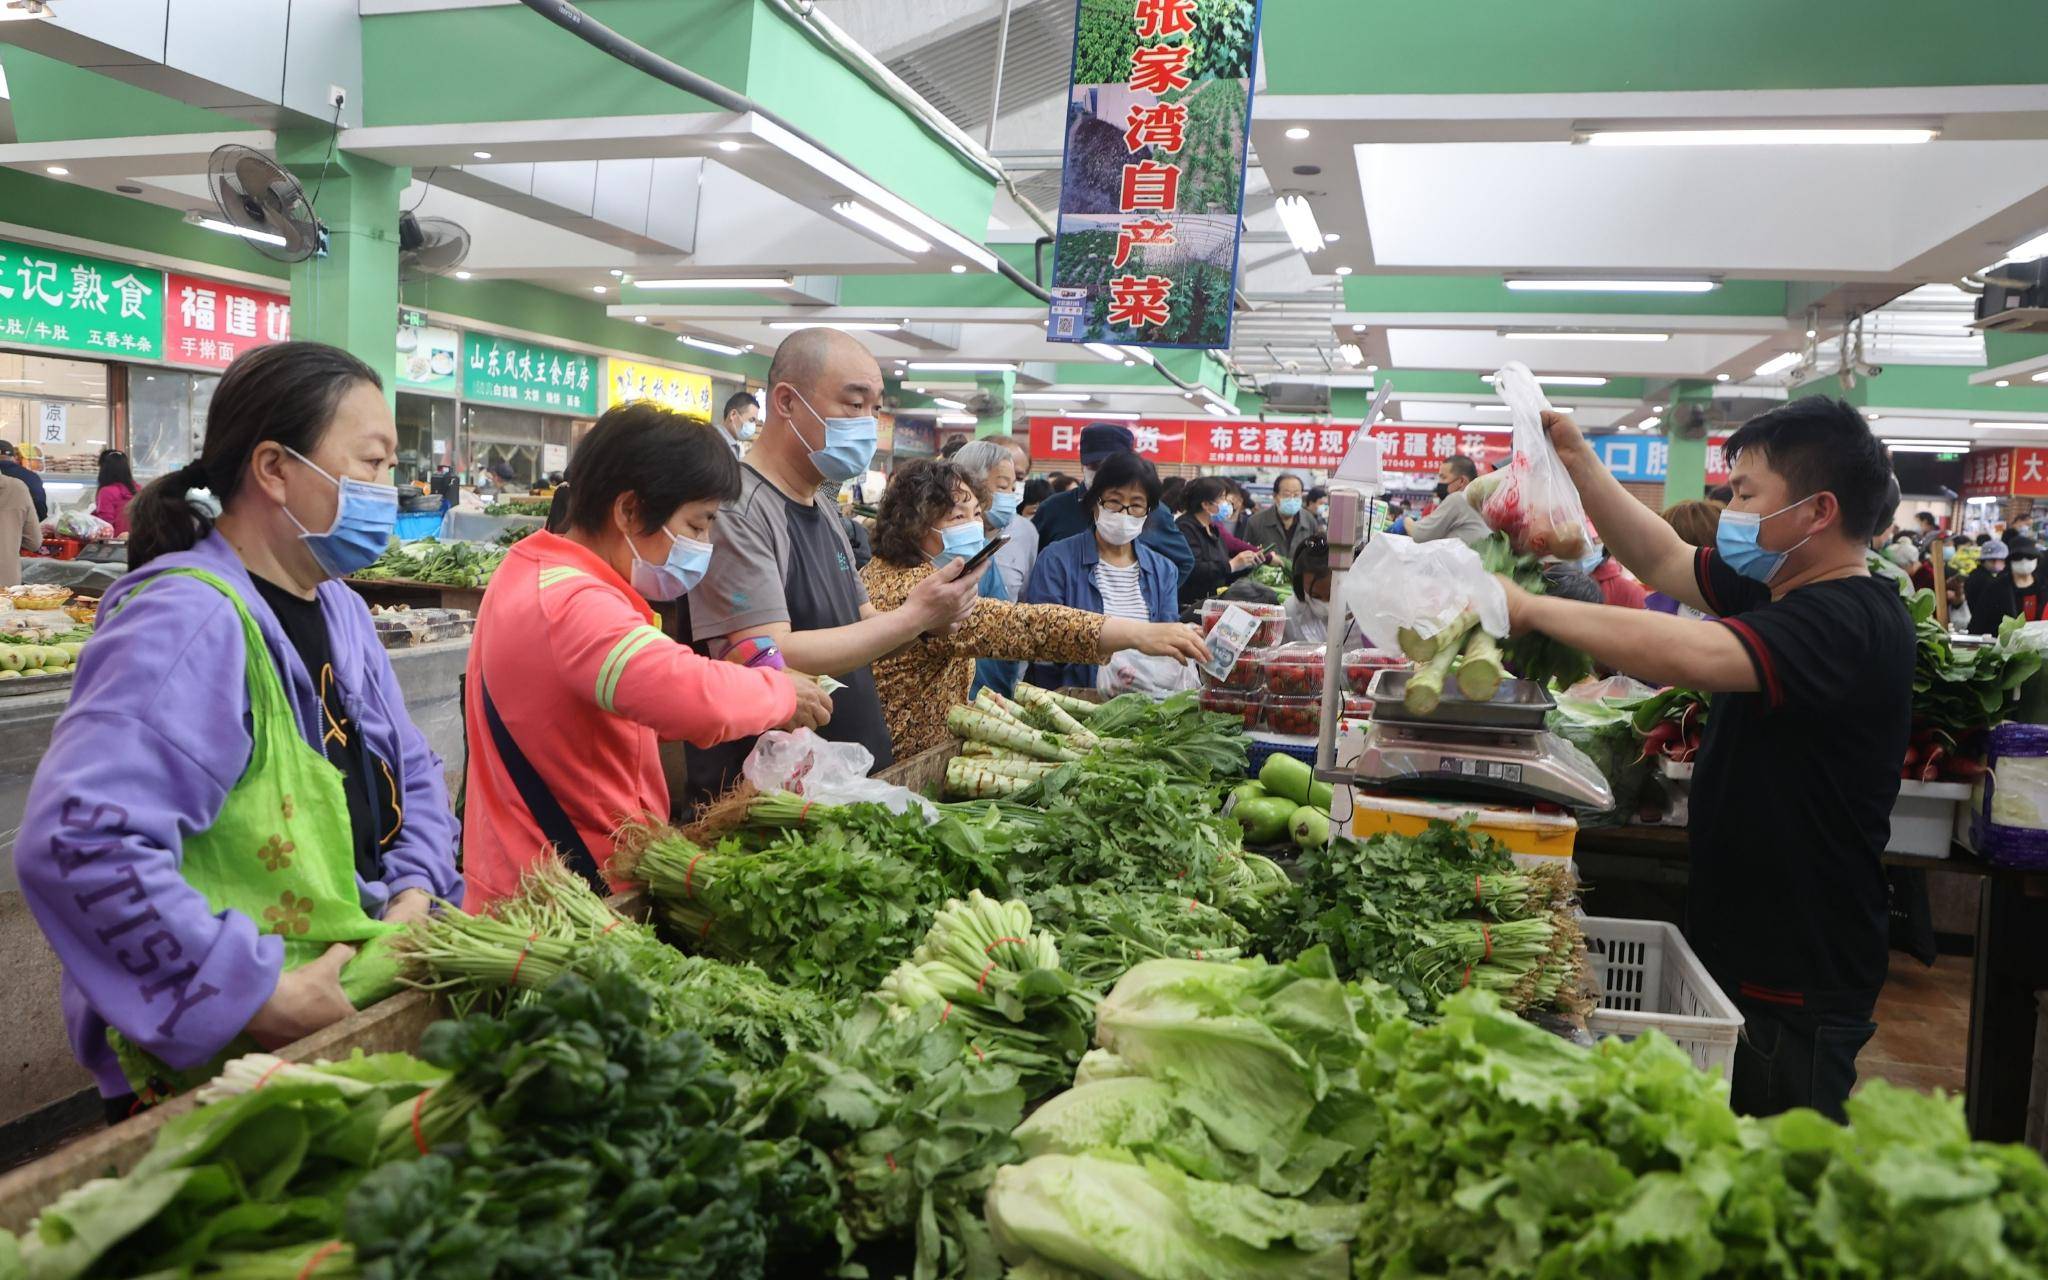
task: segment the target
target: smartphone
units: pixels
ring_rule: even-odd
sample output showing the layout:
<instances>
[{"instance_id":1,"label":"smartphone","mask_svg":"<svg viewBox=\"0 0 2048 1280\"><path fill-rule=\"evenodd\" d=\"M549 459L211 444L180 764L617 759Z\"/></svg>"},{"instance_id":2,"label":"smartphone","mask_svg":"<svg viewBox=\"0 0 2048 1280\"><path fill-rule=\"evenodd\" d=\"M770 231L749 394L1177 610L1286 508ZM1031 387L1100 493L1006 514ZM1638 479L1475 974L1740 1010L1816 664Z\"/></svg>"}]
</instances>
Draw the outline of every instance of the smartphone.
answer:
<instances>
[{"instance_id":1,"label":"smartphone","mask_svg":"<svg viewBox=\"0 0 2048 1280\"><path fill-rule=\"evenodd\" d=\"M972 574L1011 540L1007 536L994 538L988 542L976 553L964 563L962 571L963 578Z\"/></svg>"}]
</instances>

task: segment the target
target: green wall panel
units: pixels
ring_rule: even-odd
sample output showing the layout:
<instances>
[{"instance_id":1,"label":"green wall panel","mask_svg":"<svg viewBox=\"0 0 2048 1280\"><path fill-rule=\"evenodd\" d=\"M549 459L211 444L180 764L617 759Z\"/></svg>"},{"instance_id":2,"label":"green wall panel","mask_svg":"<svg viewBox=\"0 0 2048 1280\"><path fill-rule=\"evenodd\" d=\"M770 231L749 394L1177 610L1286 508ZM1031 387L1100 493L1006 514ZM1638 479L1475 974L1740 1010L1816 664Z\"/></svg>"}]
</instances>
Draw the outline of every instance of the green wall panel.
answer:
<instances>
[{"instance_id":1,"label":"green wall panel","mask_svg":"<svg viewBox=\"0 0 2048 1280\"><path fill-rule=\"evenodd\" d=\"M512 281L459 281L445 277L406 285L399 299L403 305L444 312L483 324L528 330L558 339L635 354L660 363L717 370L737 378L762 378L769 366L766 354L728 358L679 343L673 332L610 317L603 302L588 301L549 289Z\"/></svg>"},{"instance_id":2,"label":"green wall panel","mask_svg":"<svg viewBox=\"0 0 2048 1280\"><path fill-rule=\"evenodd\" d=\"M1969 377L1980 370L1965 366L1931 366L1887 365L1882 376L1859 379L1856 388L1845 393L1836 377L1828 377L1797 387L1795 395L1820 394L1843 397L1855 404L1879 410L1942 409L1992 413L2048 413L2048 384L2017 383L2009 388L1970 385Z\"/></svg>"},{"instance_id":3,"label":"green wall panel","mask_svg":"<svg viewBox=\"0 0 2048 1280\"><path fill-rule=\"evenodd\" d=\"M1926 0L1708 0L1704 3L1631 0L1489 0L1287 0L1266 9L1263 44L1267 94L1448 94L1810 88L2038 83L2042 48L2048 41L2048 6L2033 0L1971 0L1965 3L1930 3Z\"/></svg>"},{"instance_id":4,"label":"green wall panel","mask_svg":"<svg viewBox=\"0 0 2048 1280\"><path fill-rule=\"evenodd\" d=\"M1555 313L1610 315L1785 316L1787 307L1787 286L1781 281L1725 281L1719 288L1703 294L1659 294L1548 292L1520 292L1508 289L1499 277L1454 275L1354 275L1344 280L1346 308L1350 310L1400 312Z\"/></svg>"},{"instance_id":5,"label":"green wall panel","mask_svg":"<svg viewBox=\"0 0 2048 1280\"><path fill-rule=\"evenodd\" d=\"M287 269L235 238L188 225L175 210L74 184L0 167L0 220L162 255L185 258L283 279Z\"/></svg>"},{"instance_id":6,"label":"green wall panel","mask_svg":"<svg viewBox=\"0 0 2048 1280\"><path fill-rule=\"evenodd\" d=\"M248 130L249 124L17 47L0 45L0 66L5 69L18 142L47 142L89 138Z\"/></svg>"}]
</instances>

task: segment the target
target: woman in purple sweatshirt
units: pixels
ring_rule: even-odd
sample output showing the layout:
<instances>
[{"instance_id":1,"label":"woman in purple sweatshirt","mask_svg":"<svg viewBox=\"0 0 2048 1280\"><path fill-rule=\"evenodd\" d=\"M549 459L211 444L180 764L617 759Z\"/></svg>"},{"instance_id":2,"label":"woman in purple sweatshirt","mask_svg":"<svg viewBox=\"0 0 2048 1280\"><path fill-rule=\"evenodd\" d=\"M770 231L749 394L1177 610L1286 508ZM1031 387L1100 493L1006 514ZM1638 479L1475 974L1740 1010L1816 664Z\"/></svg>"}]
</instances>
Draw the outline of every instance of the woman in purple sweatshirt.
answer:
<instances>
[{"instance_id":1,"label":"woman in purple sweatshirt","mask_svg":"<svg viewBox=\"0 0 2048 1280\"><path fill-rule=\"evenodd\" d=\"M105 594L96 633L80 654L73 693L35 778L14 853L24 896L64 966L63 1005L72 1046L118 1117L145 1083L206 1066L228 1049L281 1045L344 1017L375 978L352 984L341 971L357 950L426 912L433 896L458 903L457 836L440 762L406 714L400 688L362 600L337 578L366 565L385 548L398 507L387 477L398 443L377 373L340 349L301 341L256 348L233 363L214 392L199 461L148 486L131 505L130 572Z\"/></svg>"}]
</instances>

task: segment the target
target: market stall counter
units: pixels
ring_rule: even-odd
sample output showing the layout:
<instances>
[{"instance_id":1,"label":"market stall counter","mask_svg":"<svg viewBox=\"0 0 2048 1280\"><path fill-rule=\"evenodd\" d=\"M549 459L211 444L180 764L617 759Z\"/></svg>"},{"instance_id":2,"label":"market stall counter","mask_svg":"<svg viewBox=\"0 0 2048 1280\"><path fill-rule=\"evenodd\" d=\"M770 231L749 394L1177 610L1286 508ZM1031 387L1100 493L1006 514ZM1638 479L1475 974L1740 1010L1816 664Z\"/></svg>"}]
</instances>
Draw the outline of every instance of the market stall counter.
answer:
<instances>
[{"instance_id":1,"label":"market stall counter","mask_svg":"<svg viewBox=\"0 0 2048 1280\"><path fill-rule=\"evenodd\" d=\"M1965 1102L1971 1133L1982 1141L2020 1141L2026 1136L2029 1102L2032 1095L2037 1027L2036 993L2048 988L2048 949L2040 941L2048 935L2048 871L1997 867L1958 843L1947 858L1888 852L1886 865L1968 878L1982 886L1975 923ZM1581 831L1576 854L1581 876L1595 888L1634 882L1682 888L1687 878L1689 840L1684 829L1664 826L1628 826Z\"/></svg>"}]
</instances>

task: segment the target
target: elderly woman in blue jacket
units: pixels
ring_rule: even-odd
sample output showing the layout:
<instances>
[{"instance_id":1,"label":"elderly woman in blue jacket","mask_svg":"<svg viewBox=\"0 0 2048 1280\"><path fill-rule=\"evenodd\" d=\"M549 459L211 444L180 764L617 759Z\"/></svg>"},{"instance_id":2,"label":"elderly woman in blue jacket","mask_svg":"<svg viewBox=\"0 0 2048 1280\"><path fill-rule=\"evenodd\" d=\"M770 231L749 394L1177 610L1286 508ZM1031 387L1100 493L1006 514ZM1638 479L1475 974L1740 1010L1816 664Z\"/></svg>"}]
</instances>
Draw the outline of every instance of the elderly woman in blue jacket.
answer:
<instances>
[{"instance_id":1,"label":"elderly woman in blue jacket","mask_svg":"<svg viewBox=\"0 0 2048 1280\"><path fill-rule=\"evenodd\" d=\"M1081 502L1093 532L1043 546L1024 591L1024 604L1058 604L1140 622L1170 622L1178 619L1178 571L1171 560L1138 542L1152 511L1160 505L1162 486L1155 467L1135 453L1113 453L1099 466ZM1027 674L1028 681L1045 688L1094 687L1097 675L1096 665L1033 663Z\"/></svg>"}]
</instances>

